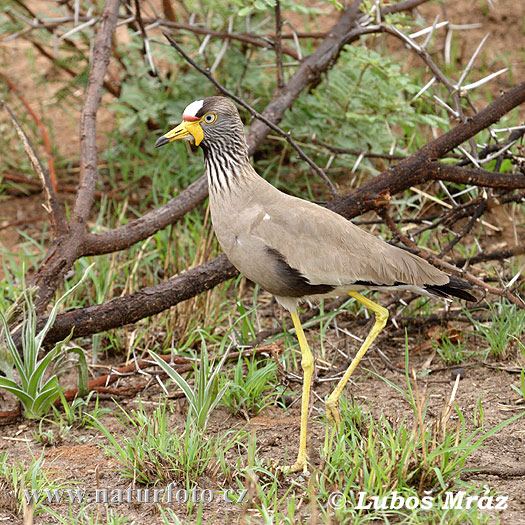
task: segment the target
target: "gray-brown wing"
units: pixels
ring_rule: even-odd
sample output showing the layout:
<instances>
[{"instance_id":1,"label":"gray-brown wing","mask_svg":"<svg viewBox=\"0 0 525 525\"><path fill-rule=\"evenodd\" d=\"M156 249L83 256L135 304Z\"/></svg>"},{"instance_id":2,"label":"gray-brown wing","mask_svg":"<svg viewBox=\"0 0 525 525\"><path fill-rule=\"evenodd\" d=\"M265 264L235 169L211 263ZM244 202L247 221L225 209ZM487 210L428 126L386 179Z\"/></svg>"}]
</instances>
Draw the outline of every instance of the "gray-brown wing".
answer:
<instances>
[{"instance_id":1,"label":"gray-brown wing","mask_svg":"<svg viewBox=\"0 0 525 525\"><path fill-rule=\"evenodd\" d=\"M311 284L338 286L349 284L359 280L384 285L403 283L421 286L427 284L444 284L448 282L448 276L425 261L401 249L392 246L361 229L337 214L307 201L286 195L281 193L276 202L261 201L259 210L252 209L252 215L249 220L249 234L259 238L266 246L282 255L288 265L302 274Z\"/></svg>"}]
</instances>

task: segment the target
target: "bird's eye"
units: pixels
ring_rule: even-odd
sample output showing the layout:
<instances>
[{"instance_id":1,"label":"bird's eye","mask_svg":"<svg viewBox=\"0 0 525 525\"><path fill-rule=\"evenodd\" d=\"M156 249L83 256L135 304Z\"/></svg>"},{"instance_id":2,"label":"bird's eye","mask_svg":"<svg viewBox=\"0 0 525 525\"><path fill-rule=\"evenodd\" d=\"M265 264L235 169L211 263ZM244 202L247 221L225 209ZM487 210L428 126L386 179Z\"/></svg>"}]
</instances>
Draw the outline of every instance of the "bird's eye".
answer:
<instances>
[{"instance_id":1,"label":"bird's eye","mask_svg":"<svg viewBox=\"0 0 525 525\"><path fill-rule=\"evenodd\" d=\"M208 124L210 124L214 123L217 117L217 115L213 113L208 113L203 117L203 121Z\"/></svg>"}]
</instances>

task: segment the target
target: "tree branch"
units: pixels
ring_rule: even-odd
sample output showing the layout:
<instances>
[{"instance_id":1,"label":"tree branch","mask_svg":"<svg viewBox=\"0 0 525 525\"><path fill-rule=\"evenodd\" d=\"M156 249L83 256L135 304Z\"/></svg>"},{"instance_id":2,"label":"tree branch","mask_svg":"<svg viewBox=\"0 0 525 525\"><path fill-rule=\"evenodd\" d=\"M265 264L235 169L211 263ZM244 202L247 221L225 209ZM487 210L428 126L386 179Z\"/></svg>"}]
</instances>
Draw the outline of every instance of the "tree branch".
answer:
<instances>
[{"instance_id":1,"label":"tree branch","mask_svg":"<svg viewBox=\"0 0 525 525\"><path fill-rule=\"evenodd\" d=\"M43 190L46 196L47 206L47 210L50 215L53 228L55 235L59 235L66 231L66 227L65 220L48 172L44 168L40 160L37 155L35 150L13 112L5 102L0 101L0 107L4 106L8 113L23 144L26 152L35 171L40 179Z\"/></svg>"},{"instance_id":2,"label":"tree branch","mask_svg":"<svg viewBox=\"0 0 525 525\"><path fill-rule=\"evenodd\" d=\"M509 190L525 188L525 174L520 173L514 174L495 172L491 172L475 168L469 168L437 162L430 162L425 164L424 169L425 175L428 179L441 180L456 183Z\"/></svg>"},{"instance_id":3,"label":"tree branch","mask_svg":"<svg viewBox=\"0 0 525 525\"><path fill-rule=\"evenodd\" d=\"M525 81L506 92L499 98L475 115L421 148L417 153L400 162L355 190L339 198L335 199L328 204L329 208L347 218L351 218L375 208L375 202L370 196L377 196L387 193L391 195L407 189L411 186L425 182L431 178L427 173L431 173L435 169L430 162L438 159L482 130L495 123L504 115L525 101ZM457 177L459 172L457 171L449 176ZM521 184L519 176L513 176Z\"/></svg>"},{"instance_id":4,"label":"tree branch","mask_svg":"<svg viewBox=\"0 0 525 525\"><path fill-rule=\"evenodd\" d=\"M85 223L93 203L97 174L96 117L102 91L105 74L110 60L113 32L116 25L117 13L120 2L119 0L108 0L100 17L100 24L95 43L91 68L81 115L80 131L81 143L80 166L80 176L79 189L73 211L73 221Z\"/></svg>"},{"instance_id":5,"label":"tree branch","mask_svg":"<svg viewBox=\"0 0 525 525\"><path fill-rule=\"evenodd\" d=\"M65 274L82 254L83 245L87 226L87 219L93 202L97 172L96 123L96 115L111 51L112 36L117 22L117 16L120 0L107 0L101 15L93 53L92 66L86 90L86 94L81 116L80 134L81 138L80 181L72 218L67 225L67 233L56 238L48 250L43 262L30 280L30 284L39 286L35 301L36 312L42 312L63 279Z\"/></svg>"},{"instance_id":6,"label":"tree branch","mask_svg":"<svg viewBox=\"0 0 525 525\"><path fill-rule=\"evenodd\" d=\"M117 298L101 304L73 310L59 314L53 326L47 336L46 341L51 342L63 340L74 328L74 338L104 331L122 326L159 313L179 303L214 287L222 282L238 275L237 271L223 254L197 267L190 269L176 277L167 280L157 285L144 288L125 296ZM39 318L38 327L44 324L47 318Z\"/></svg>"}]
</instances>

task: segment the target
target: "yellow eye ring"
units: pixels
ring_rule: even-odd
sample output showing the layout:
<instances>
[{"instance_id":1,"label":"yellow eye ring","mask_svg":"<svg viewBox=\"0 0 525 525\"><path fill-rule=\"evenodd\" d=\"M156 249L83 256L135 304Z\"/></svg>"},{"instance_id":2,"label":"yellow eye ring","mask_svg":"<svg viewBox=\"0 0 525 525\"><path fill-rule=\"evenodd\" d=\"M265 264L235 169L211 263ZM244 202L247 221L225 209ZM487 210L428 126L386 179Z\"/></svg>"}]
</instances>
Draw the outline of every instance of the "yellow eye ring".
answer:
<instances>
[{"instance_id":1,"label":"yellow eye ring","mask_svg":"<svg viewBox=\"0 0 525 525\"><path fill-rule=\"evenodd\" d=\"M217 117L218 116L214 113L208 113L204 115L201 120L205 123L208 124L212 124L216 121Z\"/></svg>"}]
</instances>

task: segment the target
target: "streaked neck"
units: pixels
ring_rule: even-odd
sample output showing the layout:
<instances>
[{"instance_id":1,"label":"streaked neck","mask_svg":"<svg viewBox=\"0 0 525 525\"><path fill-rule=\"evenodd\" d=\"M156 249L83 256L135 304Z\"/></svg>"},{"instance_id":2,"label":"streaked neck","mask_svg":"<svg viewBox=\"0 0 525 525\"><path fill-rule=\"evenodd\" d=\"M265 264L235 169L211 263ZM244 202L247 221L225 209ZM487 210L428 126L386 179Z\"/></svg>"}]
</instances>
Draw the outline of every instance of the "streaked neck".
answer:
<instances>
[{"instance_id":1,"label":"streaked neck","mask_svg":"<svg viewBox=\"0 0 525 525\"><path fill-rule=\"evenodd\" d=\"M215 141L210 145L203 145L204 155L206 170L210 192L221 193L225 191L230 191L255 173L250 163L247 152L247 146L245 140L233 142L231 141Z\"/></svg>"}]
</instances>

